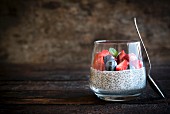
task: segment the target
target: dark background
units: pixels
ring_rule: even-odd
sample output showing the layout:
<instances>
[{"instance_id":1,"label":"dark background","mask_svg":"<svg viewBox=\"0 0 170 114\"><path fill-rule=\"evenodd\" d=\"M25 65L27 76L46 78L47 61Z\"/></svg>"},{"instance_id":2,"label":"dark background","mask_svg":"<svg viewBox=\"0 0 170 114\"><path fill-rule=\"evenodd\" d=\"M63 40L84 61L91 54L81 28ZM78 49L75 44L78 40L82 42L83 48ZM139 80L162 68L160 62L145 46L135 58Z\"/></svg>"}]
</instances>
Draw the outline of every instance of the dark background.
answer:
<instances>
[{"instance_id":1,"label":"dark background","mask_svg":"<svg viewBox=\"0 0 170 114\"><path fill-rule=\"evenodd\" d=\"M138 21L138 25L142 36L149 53L152 64L166 64L170 62L170 14L170 0L99 0L1 0L0 3L0 63L32 64L90 64L93 45L93 41L100 39L138 39L138 38L133 21L133 17L137 17Z\"/></svg>"}]
</instances>

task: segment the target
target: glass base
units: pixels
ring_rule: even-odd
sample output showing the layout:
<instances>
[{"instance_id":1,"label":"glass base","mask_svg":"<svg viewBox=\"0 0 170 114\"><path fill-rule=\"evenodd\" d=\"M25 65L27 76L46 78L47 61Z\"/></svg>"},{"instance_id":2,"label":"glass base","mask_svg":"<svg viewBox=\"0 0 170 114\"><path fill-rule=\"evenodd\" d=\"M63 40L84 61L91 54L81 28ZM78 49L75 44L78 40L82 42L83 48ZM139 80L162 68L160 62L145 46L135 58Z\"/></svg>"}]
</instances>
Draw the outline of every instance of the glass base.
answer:
<instances>
[{"instance_id":1,"label":"glass base","mask_svg":"<svg viewBox=\"0 0 170 114\"><path fill-rule=\"evenodd\" d=\"M140 94L141 96L141 93L130 95L108 95L95 93L97 96L98 97L103 100L108 101L128 101L133 100L139 96Z\"/></svg>"}]
</instances>

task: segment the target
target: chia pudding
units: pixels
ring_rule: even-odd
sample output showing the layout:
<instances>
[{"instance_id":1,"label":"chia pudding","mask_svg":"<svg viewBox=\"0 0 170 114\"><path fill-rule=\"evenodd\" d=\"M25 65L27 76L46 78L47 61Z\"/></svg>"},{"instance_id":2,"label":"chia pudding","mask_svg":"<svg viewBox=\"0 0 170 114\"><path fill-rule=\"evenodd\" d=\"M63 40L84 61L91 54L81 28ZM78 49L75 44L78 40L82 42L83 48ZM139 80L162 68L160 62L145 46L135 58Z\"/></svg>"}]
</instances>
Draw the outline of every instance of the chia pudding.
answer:
<instances>
[{"instance_id":1,"label":"chia pudding","mask_svg":"<svg viewBox=\"0 0 170 114\"><path fill-rule=\"evenodd\" d=\"M104 93L117 95L122 94L135 94L140 93L143 88L145 88L146 82L145 66L139 69L133 69L118 71L102 71L95 69L91 67L90 85L91 89L96 93Z\"/></svg>"},{"instance_id":2,"label":"chia pudding","mask_svg":"<svg viewBox=\"0 0 170 114\"><path fill-rule=\"evenodd\" d=\"M123 47L119 52L118 50L114 48L109 46L109 49L104 49L100 51L96 49L94 50L91 67L90 70L91 71L90 78L90 87L99 98L110 101L123 101L128 100L140 95L146 85L146 73L142 58L142 56L139 48L140 42L135 42L129 47L127 48L130 50L125 49L125 47ZM131 44L124 44L124 46L130 46L129 45ZM138 46L135 49L134 46ZM132 48L133 46L133 51L131 50ZM107 43L104 45L108 45ZM105 44L101 45L102 46Z\"/></svg>"}]
</instances>

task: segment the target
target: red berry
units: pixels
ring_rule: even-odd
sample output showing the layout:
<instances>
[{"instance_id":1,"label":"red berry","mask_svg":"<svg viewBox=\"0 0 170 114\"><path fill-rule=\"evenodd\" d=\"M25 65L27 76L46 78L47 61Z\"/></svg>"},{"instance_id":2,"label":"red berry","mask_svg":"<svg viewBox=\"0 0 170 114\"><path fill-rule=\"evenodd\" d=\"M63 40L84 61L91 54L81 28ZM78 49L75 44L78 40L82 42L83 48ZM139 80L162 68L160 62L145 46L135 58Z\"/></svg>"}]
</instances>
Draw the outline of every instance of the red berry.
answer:
<instances>
[{"instance_id":1,"label":"red berry","mask_svg":"<svg viewBox=\"0 0 170 114\"><path fill-rule=\"evenodd\" d=\"M116 66L116 71L125 70L128 68L129 63L125 58L123 61Z\"/></svg>"},{"instance_id":2,"label":"red berry","mask_svg":"<svg viewBox=\"0 0 170 114\"><path fill-rule=\"evenodd\" d=\"M93 63L93 67L94 69L101 70L101 71L104 70L104 62L102 56L99 56L99 53L95 55Z\"/></svg>"},{"instance_id":3,"label":"red berry","mask_svg":"<svg viewBox=\"0 0 170 114\"><path fill-rule=\"evenodd\" d=\"M105 70L104 57L105 56L109 55L111 53L107 50L103 50L103 51L98 53L94 56L93 67L94 69L101 70L101 71Z\"/></svg>"},{"instance_id":4,"label":"red berry","mask_svg":"<svg viewBox=\"0 0 170 114\"><path fill-rule=\"evenodd\" d=\"M137 58L135 54L133 53L129 53L131 54L127 54L122 58L125 59L129 62L132 61L137 60Z\"/></svg>"},{"instance_id":5,"label":"red berry","mask_svg":"<svg viewBox=\"0 0 170 114\"><path fill-rule=\"evenodd\" d=\"M137 69L142 68L143 64L142 61L138 60L133 60L135 61L131 61L130 64L131 64Z\"/></svg>"},{"instance_id":6,"label":"red berry","mask_svg":"<svg viewBox=\"0 0 170 114\"><path fill-rule=\"evenodd\" d=\"M100 56L104 56L103 57L110 54L111 53L107 50L102 50L102 52L100 52Z\"/></svg>"},{"instance_id":7,"label":"red berry","mask_svg":"<svg viewBox=\"0 0 170 114\"><path fill-rule=\"evenodd\" d=\"M127 55L123 49L118 56L118 63L122 62L123 61L125 56Z\"/></svg>"},{"instance_id":8,"label":"red berry","mask_svg":"<svg viewBox=\"0 0 170 114\"><path fill-rule=\"evenodd\" d=\"M127 54L123 57L123 61L125 58L128 62L129 60L129 54Z\"/></svg>"}]
</instances>

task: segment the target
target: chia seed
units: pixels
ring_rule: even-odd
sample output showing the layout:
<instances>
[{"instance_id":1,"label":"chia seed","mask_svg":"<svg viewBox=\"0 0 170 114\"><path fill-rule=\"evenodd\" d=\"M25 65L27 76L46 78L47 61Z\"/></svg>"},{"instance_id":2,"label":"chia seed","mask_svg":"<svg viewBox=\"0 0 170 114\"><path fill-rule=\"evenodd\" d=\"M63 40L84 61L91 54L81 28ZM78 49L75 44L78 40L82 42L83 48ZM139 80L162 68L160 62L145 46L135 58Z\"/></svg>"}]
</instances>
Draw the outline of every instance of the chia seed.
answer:
<instances>
[{"instance_id":1,"label":"chia seed","mask_svg":"<svg viewBox=\"0 0 170 114\"><path fill-rule=\"evenodd\" d=\"M91 68L90 85L91 89L96 92L100 92L102 91L114 93L120 94L121 93L125 93L127 94L133 92L131 91L136 92L142 89L146 86L146 80L145 67L143 67L139 69L131 69L119 71L102 71Z\"/></svg>"}]
</instances>

